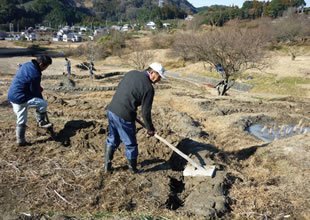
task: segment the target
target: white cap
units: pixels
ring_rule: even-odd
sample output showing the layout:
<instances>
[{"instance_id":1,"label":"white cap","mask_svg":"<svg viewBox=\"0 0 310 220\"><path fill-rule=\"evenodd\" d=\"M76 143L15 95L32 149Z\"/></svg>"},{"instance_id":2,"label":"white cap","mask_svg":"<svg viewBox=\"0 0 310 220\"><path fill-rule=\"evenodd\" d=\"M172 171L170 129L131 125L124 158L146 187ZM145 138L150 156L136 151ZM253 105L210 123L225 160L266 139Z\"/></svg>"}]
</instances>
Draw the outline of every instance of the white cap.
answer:
<instances>
[{"instance_id":1,"label":"white cap","mask_svg":"<svg viewBox=\"0 0 310 220\"><path fill-rule=\"evenodd\" d=\"M159 73L159 74L162 78L166 78L165 75L165 71L164 67L159 63L155 62L151 64L150 65L149 67L151 68L158 73Z\"/></svg>"}]
</instances>

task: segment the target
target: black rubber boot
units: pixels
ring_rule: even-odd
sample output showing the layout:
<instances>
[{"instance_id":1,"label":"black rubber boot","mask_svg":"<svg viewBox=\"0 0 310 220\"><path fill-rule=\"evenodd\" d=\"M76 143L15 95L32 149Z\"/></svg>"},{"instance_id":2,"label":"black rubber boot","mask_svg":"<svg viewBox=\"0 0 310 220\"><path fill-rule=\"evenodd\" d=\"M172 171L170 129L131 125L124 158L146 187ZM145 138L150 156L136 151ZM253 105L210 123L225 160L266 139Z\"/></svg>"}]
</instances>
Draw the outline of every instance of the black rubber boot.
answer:
<instances>
[{"instance_id":1,"label":"black rubber boot","mask_svg":"<svg viewBox=\"0 0 310 220\"><path fill-rule=\"evenodd\" d=\"M22 124L21 125L17 125L16 128L16 142L18 146L27 146L31 145L30 143L26 141L25 136L26 129L26 125Z\"/></svg>"},{"instance_id":2,"label":"black rubber boot","mask_svg":"<svg viewBox=\"0 0 310 220\"><path fill-rule=\"evenodd\" d=\"M38 123L38 126L42 128L48 128L52 127L52 125L47 119L47 114L46 112L40 113L41 112L36 112L36 119Z\"/></svg>"},{"instance_id":3,"label":"black rubber boot","mask_svg":"<svg viewBox=\"0 0 310 220\"><path fill-rule=\"evenodd\" d=\"M111 173L113 169L112 168L112 163L114 152L114 150L110 147L106 146L105 149L105 163L104 167L105 173Z\"/></svg>"},{"instance_id":4,"label":"black rubber boot","mask_svg":"<svg viewBox=\"0 0 310 220\"><path fill-rule=\"evenodd\" d=\"M130 172L134 174L139 172L139 170L137 168L137 159L128 159L129 165L128 163L128 167L130 171Z\"/></svg>"}]
</instances>

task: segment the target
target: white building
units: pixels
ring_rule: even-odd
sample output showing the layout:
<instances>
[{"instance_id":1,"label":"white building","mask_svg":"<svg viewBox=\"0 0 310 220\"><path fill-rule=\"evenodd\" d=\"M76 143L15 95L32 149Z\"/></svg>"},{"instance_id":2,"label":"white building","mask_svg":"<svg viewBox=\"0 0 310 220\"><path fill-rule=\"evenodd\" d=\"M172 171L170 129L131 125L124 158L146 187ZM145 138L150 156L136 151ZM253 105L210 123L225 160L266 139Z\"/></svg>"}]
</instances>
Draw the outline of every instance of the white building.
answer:
<instances>
[{"instance_id":1,"label":"white building","mask_svg":"<svg viewBox=\"0 0 310 220\"><path fill-rule=\"evenodd\" d=\"M33 41L37 39L36 34L34 33L27 33L24 35L27 40L29 41Z\"/></svg>"},{"instance_id":2,"label":"white building","mask_svg":"<svg viewBox=\"0 0 310 220\"><path fill-rule=\"evenodd\" d=\"M56 35L54 36L53 36L52 40L55 41L62 41L63 39L62 35Z\"/></svg>"},{"instance_id":3,"label":"white building","mask_svg":"<svg viewBox=\"0 0 310 220\"><path fill-rule=\"evenodd\" d=\"M146 24L147 28L152 29L150 30L155 30L156 28L156 24L152 21L151 21Z\"/></svg>"},{"instance_id":4,"label":"white building","mask_svg":"<svg viewBox=\"0 0 310 220\"><path fill-rule=\"evenodd\" d=\"M186 21L190 21L193 20L194 17L192 15L188 15L185 19Z\"/></svg>"},{"instance_id":5,"label":"white building","mask_svg":"<svg viewBox=\"0 0 310 220\"><path fill-rule=\"evenodd\" d=\"M128 24L126 24L122 26L121 29L122 32L126 32L132 29L132 27Z\"/></svg>"},{"instance_id":6,"label":"white building","mask_svg":"<svg viewBox=\"0 0 310 220\"><path fill-rule=\"evenodd\" d=\"M63 40L63 41L68 42L68 41L75 42L81 42L82 40L82 39L81 35L74 33L67 33L69 34L65 34L62 36Z\"/></svg>"},{"instance_id":7,"label":"white building","mask_svg":"<svg viewBox=\"0 0 310 220\"><path fill-rule=\"evenodd\" d=\"M109 33L109 30L106 28L97 28L99 29L95 29L94 33L94 37L95 36L102 34L106 34Z\"/></svg>"},{"instance_id":8,"label":"white building","mask_svg":"<svg viewBox=\"0 0 310 220\"><path fill-rule=\"evenodd\" d=\"M120 31L122 27L117 25L113 25L109 28L112 30Z\"/></svg>"},{"instance_id":9,"label":"white building","mask_svg":"<svg viewBox=\"0 0 310 220\"><path fill-rule=\"evenodd\" d=\"M171 24L169 23L163 23L163 27L166 28L170 28Z\"/></svg>"}]
</instances>

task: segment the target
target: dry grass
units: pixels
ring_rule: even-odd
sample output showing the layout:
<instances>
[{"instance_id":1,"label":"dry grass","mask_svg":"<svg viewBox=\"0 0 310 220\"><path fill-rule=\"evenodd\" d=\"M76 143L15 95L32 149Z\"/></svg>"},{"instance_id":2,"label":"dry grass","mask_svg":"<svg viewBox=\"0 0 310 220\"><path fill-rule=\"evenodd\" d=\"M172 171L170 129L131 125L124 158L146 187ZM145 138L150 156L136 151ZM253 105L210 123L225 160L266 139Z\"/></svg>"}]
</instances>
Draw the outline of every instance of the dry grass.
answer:
<instances>
[{"instance_id":1,"label":"dry grass","mask_svg":"<svg viewBox=\"0 0 310 220\"><path fill-rule=\"evenodd\" d=\"M269 218L277 219L286 216L296 219L306 219L310 215L306 192L302 191L307 188L309 170L306 163L302 163L309 153L309 149L301 142L297 143L298 137L295 137L289 140L282 140L271 144L265 148L258 149L258 152L249 160L241 164L245 166L243 170L243 182L234 185L231 191L232 195L237 201L233 206L233 212L242 217L249 219L254 219L259 216Z\"/></svg>"},{"instance_id":2,"label":"dry grass","mask_svg":"<svg viewBox=\"0 0 310 220\"><path fill-rule=\"evenodd\" d=\"M160 169L135 176L128 174L123 150L117 152L114 165L118 169L112 177L103 175L100 171L102 167L103 146L106 135L107 120L105 114L105 108L112 98L114 91L102 92L57 92L46 90L44 94L49 102L49 109L55 130L62 134L62 138L70 138L70 147L64 147L60 141L54 141L44 132L38 130L33 119L28 123L27 137L35 143L31 148L21 149L14 146L15 138L14 130L15 119L10 106L5 104L7 88L19 62L29 61L30 57L0 58L0 71L5 77L1 78L1 96L0 135L1 139L0 176L0 202L4 210L25 211L32 210L39 213L70 213L87 218L160 219L177 219L200 218L183 216L181 209L177 211L168 210L164 205L170 192L169 177L179 177L180 173L165 169ZM212 94L211 88L203 89L190 83L171 79L161 84L168 88L157 89L153 108L154 122L158 132L174 144L178 144L182 139L189 138L201 143L213 146L220 150L227 156L239 151L261 145L261 141L255 139L239 127L239 122L244 120L249 123L263 115L287 124L308 113L308 99L292 97L298 92L289 86L309 85L308 80L303 80L298 71L295 77L285 78L281 71L283 67L276 66L270 79L267 73L252 80L267 87L281 85L291 93L290 98L274 99L275 95L269 94L253 98L256 94L236 92L226 97L219 97ZM234 176L243 179L235 182L229 192L229 196L234 200L232 215L237 219L286 218L289 214L291 218L300 219L309 217L308 188L308 172L307 167L309 155L309 135L290 138L258 149L251 157L238 161L233 157L226 161L221 161L219 166L232 172ZM183 62L177 57L171 57L168 49L151 50L155 56L154 61L162 62L167 70L189 75L201 74L211 76L215 73L207 66L200 62L195 63ZM171 157L171 150L154 139L146 137L145 131L139 130L137 135L141 151L139 160L151 162L148 168L159 164L151 164L154 158L166 161ZM131 70L119 57L109 57L104 60L96 61L95 66L100 73ZM46 70L45 75L62 75L65 62L63 58L55 58L52 65ZM77 80L78 85L91 86L109 83L108 80ZM308 69L308 56L301 56L304 60L298 64ZM56 80L42 80L46 86L55 86ZM77 75L88 74L73 67L73 73ZM73 66L85 58L71 58ZM282 55L275 55L272 60L281 60ZM208 134L200 138L201 131ZM266 91L262 88L256 91ZM193 187L197 183L192 181Z\"/></svg>"}]
</instances>

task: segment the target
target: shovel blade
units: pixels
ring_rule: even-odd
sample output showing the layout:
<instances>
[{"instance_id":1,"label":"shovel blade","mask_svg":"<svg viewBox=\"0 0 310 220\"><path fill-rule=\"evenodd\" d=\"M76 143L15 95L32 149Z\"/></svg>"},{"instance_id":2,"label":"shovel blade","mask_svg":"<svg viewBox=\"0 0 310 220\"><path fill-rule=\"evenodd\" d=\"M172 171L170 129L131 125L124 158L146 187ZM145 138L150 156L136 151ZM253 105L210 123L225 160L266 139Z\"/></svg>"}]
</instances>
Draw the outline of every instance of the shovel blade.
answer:
<instances>
[{"instance_id":1,"label":"shovel blade","mask_svg":"<svg viewBox=\"0 0 310 220\"><path fill-rule=\"evenodd\" d=\"M212 177L214 174L215 170L215 166L204 166L203 169L198 169L194 167L191 165L187 165L184 170L183 172L183 176L187 176L191 177L202 176Z\"/></svg>"}]
</instances>

